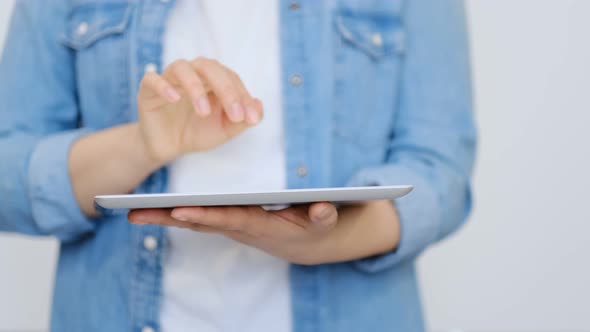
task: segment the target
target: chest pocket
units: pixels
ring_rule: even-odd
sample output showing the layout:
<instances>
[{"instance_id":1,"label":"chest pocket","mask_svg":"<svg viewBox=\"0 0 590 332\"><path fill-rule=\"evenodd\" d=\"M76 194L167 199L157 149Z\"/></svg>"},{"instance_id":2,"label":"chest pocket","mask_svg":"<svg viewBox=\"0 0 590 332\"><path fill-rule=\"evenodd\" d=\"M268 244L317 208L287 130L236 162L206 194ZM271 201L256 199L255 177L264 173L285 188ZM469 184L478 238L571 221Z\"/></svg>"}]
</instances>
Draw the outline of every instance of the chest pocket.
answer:
<instances>
[{"instance_id":1,"label":"chest pocket","mask_svg":"<svg viewBox=\"0 0 590 332\"><path fill-rule=\"evenodd\" d=\"M81 125L101 129L129 121L131 113L130 106L130 46L128 29L133 7L126 1L79 1L72 8L69 15L65 30L61 37L62 43L73 50L75 58L77 90L81 115Z\"/></svg>"},{"instance_id":2,"label":"chest pocket","mask_svg":"<svg viewBox=\"0 0 590 332\"><path fill-rule=\"evenodd\" d=\"M400 16L401 1L355 1L349 0L340 2L334 13L334 42L335 108L333 114L335 141L363 148L385 148L390 137L397 104L401 64L405 50L405 33Z\"/></svg>"}]
</instances>

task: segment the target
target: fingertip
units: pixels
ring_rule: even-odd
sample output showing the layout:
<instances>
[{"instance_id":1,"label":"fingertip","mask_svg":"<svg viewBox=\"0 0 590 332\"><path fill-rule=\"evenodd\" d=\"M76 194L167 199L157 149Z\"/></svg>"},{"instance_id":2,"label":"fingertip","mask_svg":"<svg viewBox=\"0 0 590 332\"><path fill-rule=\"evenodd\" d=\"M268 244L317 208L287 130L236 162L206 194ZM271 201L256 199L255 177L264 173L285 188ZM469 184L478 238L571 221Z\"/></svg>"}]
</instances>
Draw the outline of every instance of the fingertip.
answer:
<instances>
[{"instance_id":1,"label":"fingertip","mask_svg":"<svg viewBox=\"0 0 590 332\"><path fill-rule=\"evenodd\" d=\"M181 213L176 213L172 212L171 215L172 218L176 220L184 222L188 222L189 220L189 218L183 214Z\"/></svg>"},{"instance_id":2,"label":"fingertip","mask_svg":"<svg viewBox=\"0 0 590 332\"><path fill-rule=\"evenodd\" d=\"M203 117L207 117L211 112L211 108L207 97L206 96L202 96L198 98L193 102L193 105L197 114Z\"/></svg>"},{"instance_id":3,"label":"fingertip","mask_svg":"<svg viewBox=\"0 0 590 332\"><path fill-rule=\"evenodd\" d=\"M132 210L128 212L127 217L128 221L134 224L142 224L144 223L138 215L135 210Z\"/></svg>"},{"instance_id":4,"label":"fingertip","mask_svg":"<svg viewBox=\"0 0 590 332\"><path fill-rule=\"evenodd\" d=\"M246 107L246 122L247 120L248 124L253 125L257 124L260 120L260 116L258 110L257 111L255 107L250 106Z\"/></svg>"},{"instance_id":5,"label":"fingertip","mask_svg":"<svg viewBox=\"0 0 590 332\"><path fill-rule=\"evenodd\" d=\"M164 94L167 100L171 102L176 102L180 100L180 95L176 90L171 87L168 87L164 89Z\"/></svg>"},{"instance_id":6,"label":"fingertip","mask_svg":"<svg viewBox=\"0 0 590 332\"><path fill-rule=\"evenodd\" d=\"M336 219L334 216L338 213L334 205L326 202L320 202L312 205L309 211L309 216L312 222L328 226L334 223Z\"/></svg>"},{"instance_id":7,"label":"fingertip","mask_svg":"<svg viewBox=\"0 0 590 332\"><path fill-rule=\"evenodd\" d=\"M261 109L263 108L263 104L261 100L257 98L253 98L253 99L257 106L258 107Z\"/></svg>"},{"instance_id":8,"label":"fingertip","mask_svg":"<svg viewBox=\"0 0 590 332\"><path fill-rule=\"evenodd\" d=\"M187 221L193 221L197 219L201 216L203 211L201 207L181 207L179 208L175 208L171 211L170 216L175 219L178 220L186 222Z\"/></svg>"},{"instance_id":9,"label":"fingertip","mask_svg":"<svg viewBox=\"0 0 590 332\"><path fill-rule=\"evenodd\" d=\"M254 100L258 111L258 116L259 120L257 121L261 122L264 117L264 107L262 101L259 99L255 98Z\"/></svg>"},{"instance_id":10,"label":"fingertip","mask_svg":"<svg viewBox=\"0 0 590 332\"><path fill-rule=\"evenodd\" d=\"M227 109L228 116L231 121L236 123L244 121L245 113L243 107L239 102L234 102L236 103L231 104L228 110Z\"/></svg>"}]
</instances>

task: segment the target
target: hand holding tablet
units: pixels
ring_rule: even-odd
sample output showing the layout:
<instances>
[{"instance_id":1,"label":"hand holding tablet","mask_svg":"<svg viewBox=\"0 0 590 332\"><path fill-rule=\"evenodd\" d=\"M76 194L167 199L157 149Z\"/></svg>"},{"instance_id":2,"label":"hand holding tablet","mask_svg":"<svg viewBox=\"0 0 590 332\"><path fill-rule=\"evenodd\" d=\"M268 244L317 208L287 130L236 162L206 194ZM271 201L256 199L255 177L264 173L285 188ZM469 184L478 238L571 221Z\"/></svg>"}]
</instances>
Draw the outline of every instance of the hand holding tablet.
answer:
<instances>
[{"instance_id":1,"label":"hand holding tablet","mask_svg":"<svg viewBox=\"0 0 590 332\"><path fill-rule=\"evenodd\" d=\"M393 186L389 187L356 187L288 190L272 192L192 194L165 194L102 196L96 198L97 205L109 209L132 209L126 217L134 225L154 225L180 228L197 232L222 235L233 240L264 251L269 254L297 264L317 264L347 261L388 252L396 248L400 238L400 223L395 207L391 200L403 196L412 190L412 186ZM268 205L279 205L269 210Z\"/></svg>"}]
</instances>

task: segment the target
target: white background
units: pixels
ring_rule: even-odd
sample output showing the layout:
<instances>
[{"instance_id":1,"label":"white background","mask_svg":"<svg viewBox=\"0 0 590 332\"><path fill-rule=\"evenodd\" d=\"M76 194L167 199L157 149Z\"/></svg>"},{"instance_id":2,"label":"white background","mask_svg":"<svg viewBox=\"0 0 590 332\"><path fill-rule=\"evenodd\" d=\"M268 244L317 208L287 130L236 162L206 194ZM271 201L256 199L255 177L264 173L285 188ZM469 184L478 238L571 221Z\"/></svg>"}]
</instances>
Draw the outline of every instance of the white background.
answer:
<instances>
[{"instance_id":1,"label":"white background","mask_svg":"<svg viewBox=\"0 0 590 332\"><path fill-rule=\"evenodd\" d=\"M474 183L476 204L474 212L468 225L450 240L435 246L422 257L419 264L427 319L431 330L500 331L590 331L590 208L586 205L590 184L590 131L586 129L590 122L590 0L468 0L478 123L480 128L480 149ZM0 235L0 330L47 330L57 244L51 240L26 238L13 235ZM12 1L0 1L0 47Z\"/></svg>"}]
</instances>

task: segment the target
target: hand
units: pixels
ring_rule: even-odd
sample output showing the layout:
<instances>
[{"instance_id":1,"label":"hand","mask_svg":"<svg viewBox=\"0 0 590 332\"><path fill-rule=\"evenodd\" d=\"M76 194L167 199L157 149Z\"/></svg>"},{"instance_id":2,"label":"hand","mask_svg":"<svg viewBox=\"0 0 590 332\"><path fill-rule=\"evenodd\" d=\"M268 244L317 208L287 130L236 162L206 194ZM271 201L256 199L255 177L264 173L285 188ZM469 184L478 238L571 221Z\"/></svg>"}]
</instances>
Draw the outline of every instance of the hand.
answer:
<instances>
[{"instance_id":1,"label":"hand","mask_svg":"<svg viewBox=\"0 0 590 332\"><path fill-rule=\"evenodd\" d=\"M139 118L140 131L147 150L153 159L163 164L189 152L209 149L224 143L260 121L262 117L262 103L250 95L238 75L217 61L200 57L193 61L179 60L169 65L161 76L152 72L146 73L141 82L138 94Z\"/></svg>"},{"instance_id":2,"label":"hand","mask_svg":"<svg viewBox=\"0 0 590 332\"><path fill-rule=\"evenodd\" d=\"M181 207L173 209L148 209L131 211L127 217L133 224L155 224L185 228L200 232L215 233L222 234L241 243L258 248L270 254L294 263L307 265L346 261L389 252L397 247L400 235L400 226L394 206L390 201L375 201L355 206L344 207L338 211L331 203L316 203L306 206L293 207L277 211L266 211L259 206L236 207Z\"/></svg>"}]
</instances>

